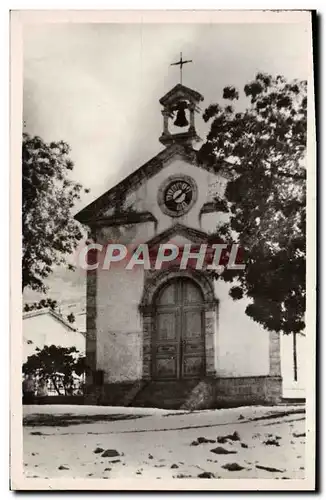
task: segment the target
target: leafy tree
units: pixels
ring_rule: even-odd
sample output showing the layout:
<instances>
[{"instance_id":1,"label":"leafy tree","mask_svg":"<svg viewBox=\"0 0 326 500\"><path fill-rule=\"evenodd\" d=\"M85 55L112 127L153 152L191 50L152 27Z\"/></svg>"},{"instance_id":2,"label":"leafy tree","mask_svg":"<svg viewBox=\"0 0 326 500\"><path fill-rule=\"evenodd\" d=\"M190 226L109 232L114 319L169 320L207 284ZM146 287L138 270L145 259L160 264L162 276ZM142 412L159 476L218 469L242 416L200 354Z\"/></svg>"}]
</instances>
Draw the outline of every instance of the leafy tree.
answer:
<instances>
[{"instance_id":1,"label":"leafy tree","mask_svg":"<svg viewBox=\"0 0 326 500\"><path fill-rule=\"evenodd\" d=\"M75 315L72 313L70 313L67 317L68 322L72 324L73 323L75 322Z\"/></svg>"},{"instance_id":2,"label":"leafy tree","mask_svg":"<svg viewBox=\"0 0 326 500\"><path fill-rule=\"evenodd\" d=\"M39 137L32 137L24 132L22 148L22 193L23 197L22 210L23 245L22 272L23 289L29 287L34 290L45 292L46 288L44 281L52 271L54 265L65 263L67 255L73 251L82 236L79 224L73 219L71 212L75 202L80 199L81 185L69 179L69 174L73 169L73 163L69 157L69 147L64 141L46 143Z\"/></svg>"},{"instance_id":3,"label":"leafy tree","mask_svg":"<svg viewBox=\"0 0 326 500\"><path fill-rule=\"evenodd\" d=\"M36 353L28 357L27 361L23 364L23 374L29 374L47 381L51 381L58 394L61 395L58 385L58 379L61 379L63 384L65 394L69 394L72 388L74 375L80 376L86 372L86 358L79 355L79 351L74 347L69 348L52 345L50 346L46 346L42 349L37 348Z\"/></svg>"},{"instance_id":4,"label":"leafy tree","mask_svg":"<svg viewBox=\"0 0 326 500\"><path fill-rule=\"evenodd\" d=\"M259 72L253 81L244 86L244 93L247 103L246 110L236 109L240 93L233 87L224 88L223 98L230 102L225 105L213 104L204 111L204 120L210 123L210 130L205 143L199 152L199 159L228 177L224 200L217 198L221 211L229 212L229 222L217 228L218 234L231 241L236 238L244 254L246 268L239 272L225 270L220 277L234 284L229 292L235 301L245 296L251 300L246 309L247 315L267 329L290 334L296 335L304 329L305 300L305 275L306 173L305 169L307 110L306 81L288 81L282 76L273 77ZM296 352L293 360L296 364Z\"/></svg>"},{"instance_id":5,"label":"leafy tree","mask_svg":"<svg viewBox=\"0 0 326 500\"><path fill-rule=\"evenodd\" d=\"M57 301L50 298L46 298L48 299L41 299L39 302L29 303L24 304L24 312L28 312L30 311L37 310L45 308L49 308L53 310L54 311L57 309L58 305Z\"/></svg>"}]
</instances>

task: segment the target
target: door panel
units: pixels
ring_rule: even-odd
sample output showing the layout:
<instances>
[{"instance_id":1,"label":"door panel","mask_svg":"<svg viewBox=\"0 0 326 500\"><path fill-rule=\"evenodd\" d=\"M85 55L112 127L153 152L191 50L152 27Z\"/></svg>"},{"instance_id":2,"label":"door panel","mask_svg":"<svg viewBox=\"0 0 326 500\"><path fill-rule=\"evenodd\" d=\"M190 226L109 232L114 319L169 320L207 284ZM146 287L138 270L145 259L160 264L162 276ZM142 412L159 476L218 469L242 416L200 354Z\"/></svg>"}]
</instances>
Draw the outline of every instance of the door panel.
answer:
<instances>
[{"instance_id":1,"label":"door panel","mask_svg":"<svg viewBox=\"0 0 326 500\"><path fill-rule=\"evenodd\" d=\"M205 364L204 366L205 351L203 329L203 314L201 308L189 309L184 308L183 312L182 331L182 351L183 349L182 358L182 376L187 377L202 376L204 373Z\"/></svg>"},{"instance_id":2,"label":"door panel","mask_svg":"<svg viewBox=\"0 0 326 500\"><path fill-rule=\"evenodd\" d=\"M157 331L157 342L166 341L176 341L178 337L177 334L176 315L174 310L164 312L159 310L157 321L158 330Z\"/></svg>"},{"instance_id":3,"label":"door panel","mask_svg":"<svg viewBox=\"0 0 326 500\"><path fill-rule=\"evenodd\" d=\"M157 357L156 362L156 377L160 379L173 379L177 378L177 359L172 356L170 357Z\"/></svg>"},{"instance_id":4,"label":"door panel","mask_svg":"<svg viewBox=\"0 0 326 500\"><path fill-rule=\"evenodd\" d=\"M169 379L198 377L204 374L205 368L204 318L203 311L203 301L200 289L189 280L182 279L173 281L163 289L156 302L156 328L153 339L153 369L154 377L160 379Z\"/></svg>"},{"instance_id":5,"label":"door panel","mask_svg":"<svg viewBox=\"0 0 326 500\"><path fill-rule=\"evenodd\" d=\"M198 355L196 356L185 356L183 360L182 372L183 378L192 378L199 377L203 375L204 367L204 360L202 355Z\"/></svg>"},{"instance_id":6,"label":"door panel","mask_svg":"<svg viewBox=\"0 0 326 500\"><path fill-rule=\"evenodd\" d=\"M196 341L201 342L203 337L202 333L202 312L200 308L194 309L190 309L183 308L183 338Z\"/></svg>"},{"instance_id":7,"label":"door panel","mask_svg":"<svg viewBox=\"0 0 326 500\"><path fill-rule=\"evenodd\" d=\"M159 300L159 305L161 306L170 305L174 306L177 300L177 285L176 283L172 283L171 285L164 288L160 295Z\"/></svg>"},{"instance_id":8,"label":"door panel","mask_svg":"<svg viewBox=\"0 0 326 500\"><path fill-rule=\"evenodd\" d=\"M174 379L179 377L179 372L180 344L178 322L178 315L176 309L167 308L158 308L157 317L157 328L155 341L153 346L154 350L154 372L156 378L170 378Z\"/></svg>"},{"instance_id":9,"label":"door panel","mask_svg":"<svg viewBox=\"0 0 326 500\"><path fill-rule=\"evenodd\" d=\"M189 281L184 281L182 284L182 289L183 303L186 304L201 304L202 302L202 296L200 291L198 287Z\"/></svg>"}]
</instances>

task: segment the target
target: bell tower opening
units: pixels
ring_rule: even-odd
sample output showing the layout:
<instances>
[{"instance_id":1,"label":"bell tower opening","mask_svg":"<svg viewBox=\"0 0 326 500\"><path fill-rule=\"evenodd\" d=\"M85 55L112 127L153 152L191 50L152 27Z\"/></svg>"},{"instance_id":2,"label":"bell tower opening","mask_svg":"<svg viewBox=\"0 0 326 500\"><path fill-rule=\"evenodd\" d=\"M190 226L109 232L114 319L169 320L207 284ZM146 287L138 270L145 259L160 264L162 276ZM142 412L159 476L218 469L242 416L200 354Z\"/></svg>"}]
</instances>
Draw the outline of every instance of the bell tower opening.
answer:
<instances>
[{"instance_id":1,"label":"bell tower opening","mask_svg":"<svg viewBox=\"0 0 326 500\"><path fill-rule=\"evenodd\" d=\"M203 100L203 96L196 91L182 84L182 69L184 64L191 63L193 60L183 60L181 52L179 61L171 64L180 66L180 82L164 96L159 101L163 107L162 111L163 119L163 132L159 139L162 144L166 146L176 142L190 145L201 140L196 131L195 124L195 113L199 113L200 109L197 104Z\"/></svg>"}]
</instances>

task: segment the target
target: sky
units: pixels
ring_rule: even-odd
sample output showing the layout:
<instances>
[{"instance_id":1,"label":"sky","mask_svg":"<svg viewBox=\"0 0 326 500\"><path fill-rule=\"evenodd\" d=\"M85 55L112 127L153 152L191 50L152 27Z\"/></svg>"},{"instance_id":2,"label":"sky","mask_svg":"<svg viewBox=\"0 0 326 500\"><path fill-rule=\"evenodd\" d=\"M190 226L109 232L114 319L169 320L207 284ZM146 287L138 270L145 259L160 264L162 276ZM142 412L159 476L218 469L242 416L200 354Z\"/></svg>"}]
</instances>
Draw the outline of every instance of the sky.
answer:
<instances>
[{"instance_id":1,"label":"sky","mask_svg":"<svg viewBox=\"0 0 326 500\"><path fill-rule=\"evenodd\" d=\"M284 24L101 24L54 23L50 24L30 24L24 26L24 96L23 115L26 131L33 135L39 135L46 141L65 140L71 147L71 157L75 164L73 178L92 191L84 195L76 208L81 209L160 151L164 147L157 141L162 131L162 119L159 99L179 82L179 69L169 65L178 60L181 50L185 59L192 59L194 63L184 66L183 83L204 95L202 111L212 102L221 102L222 89L229 84L241 89L261 71L276 75L281 74L288 78L307 79L308 63L309 35L303 23ZM196 119L197 129L203 139L208 129L199 114Z\"/></svg>"}]
</instances>

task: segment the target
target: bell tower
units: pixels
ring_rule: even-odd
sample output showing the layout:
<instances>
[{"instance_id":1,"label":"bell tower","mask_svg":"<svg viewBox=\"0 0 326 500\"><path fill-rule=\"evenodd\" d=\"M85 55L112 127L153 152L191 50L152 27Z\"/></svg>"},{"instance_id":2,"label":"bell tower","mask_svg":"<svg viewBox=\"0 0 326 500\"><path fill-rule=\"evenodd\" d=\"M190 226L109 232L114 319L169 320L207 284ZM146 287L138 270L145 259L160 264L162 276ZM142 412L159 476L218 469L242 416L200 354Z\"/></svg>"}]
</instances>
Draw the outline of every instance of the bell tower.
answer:
<instances>
[{"instance_id":1,"label":"bell tower","mask_svg":"<svg viewBox=\"0 0 326 500\"><path fill-rule=\"evenodd\" d=\"M176 142L191 145L195 142L202 140L196 133L195 122L195 113L199 111L198 103L203 100L203 96L199 93L187 87L182 84L182 75L183 65L193 62L190 60L183 60L180 52L180 60L170 65L180 67L180 83L178 84L165 95L159 101L163 107L162 111L163 119L163 131L161 137L159 138L160 142L166 146ZM170 132L171 121L175 127L183 129L181 132Z\"/></svg>"},{"instance_id":2,"label":"bell tower","mask_svg":"<svg viewBox=\"0 0 326 500\"><path fill-rule=\"evenodd\" d=\"M203 100L203 96L199 93L179 83L158 101L163 107L162 111L163 119L163 132L159 139L162 144L166 146L176 142L191 145L196 142L201 140L196 131L195 124L195 113L199 112L198 103ZM175 127L183 129L181 132L172 133L170 130L171 121Z\"/></svg>"}]
</instances>

